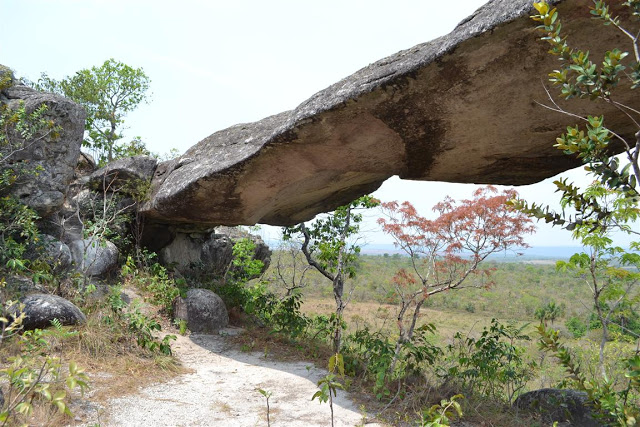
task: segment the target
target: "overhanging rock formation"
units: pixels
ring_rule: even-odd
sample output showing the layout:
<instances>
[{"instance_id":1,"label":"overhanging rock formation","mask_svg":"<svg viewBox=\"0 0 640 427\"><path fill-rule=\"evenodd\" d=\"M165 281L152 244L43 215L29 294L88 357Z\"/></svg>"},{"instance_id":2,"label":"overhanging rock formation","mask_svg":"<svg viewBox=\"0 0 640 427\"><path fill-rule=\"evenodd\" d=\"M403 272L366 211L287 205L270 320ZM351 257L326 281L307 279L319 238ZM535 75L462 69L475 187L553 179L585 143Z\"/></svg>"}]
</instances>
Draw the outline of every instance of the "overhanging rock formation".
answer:
<instances>
[{"instance_id":1,"label":"overhanging rock formation","mask_svg":"<svg viewBox=\"0 0 640 427\"><path fill-rule=\"evenodd\" d=\"M266 224L291 225L313 217L378 188L390 176L419 180L517 185L533 183L579 164L552 147L556 137L568 125L575 125L576 119L542 108L535 100L548 103L543 87L547 73L557 66L557 59L547 54L547 47L539 38L530 19L531 0L493 0L461 23L452 33L378 61L313 96L292 111L283 112L254 123L240 124L213 134L187 151L181 158L158 165L152 184L152 197L143 209L146 216L161 222L213 225ZM556 2L571 45L591 50L593 58L601 58L604 51L626 43L615 29L590 20L587 0L568 0ZM601 104L581 101L565 105L568 111L606 115L608 125L629 136L633 132L619 113ZM633 104L631 94L621 101Z\"/></svg>"}]
</instances>

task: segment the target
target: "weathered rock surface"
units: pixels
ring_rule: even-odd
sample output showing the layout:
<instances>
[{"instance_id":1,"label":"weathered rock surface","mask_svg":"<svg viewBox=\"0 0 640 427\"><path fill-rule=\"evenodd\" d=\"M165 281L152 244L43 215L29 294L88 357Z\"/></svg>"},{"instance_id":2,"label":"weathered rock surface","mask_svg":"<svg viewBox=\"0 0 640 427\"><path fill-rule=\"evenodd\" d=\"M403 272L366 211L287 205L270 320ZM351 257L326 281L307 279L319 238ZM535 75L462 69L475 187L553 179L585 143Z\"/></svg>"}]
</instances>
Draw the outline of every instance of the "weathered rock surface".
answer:
<instances>
[{"instance_id":1,"label":"weathered rock surface","mask_svg":"<svg viewBox=\"0 0 640 427\"><path fill-rule=\"evenodd\" d=\"M72 262L71 251L67 245L52 236L43 233L36 245L31 245L25 255L27 259L32 260L39 259L48 263L57 272L65 271L70 267Z\"/></svg>"},{"instance_id":2,"label":"weathered rock surface","mask_svg":"<svg viewBox=\"0 0 640 427\"><path fill-rule=\"evenodd\" d=\"M184 275L197 277L218 278L223 276L231 264L233 257L233 245L242 238L249 238L256 244L253 258L262 261L264 265L263 272L269 266L271 253L270 249L259 236L252 235L233 228L225 227L218 227L215 231L204 233L192 233L176 232L172 242L159 251L159 259L165 265L169 265Z\"/></svg>"},{"instance_id":3,"label":"weathered rock surface","mask_svg":"<svg viewBox=\"0 0 640 427\"><path fill-rule=\"evenodd\" d=\"M24 309L25 317L22 324L25 330L31 330L37 328L45 328L51 325L52 319L58 319L62 325L76 325L86 322L86 316L73 303L61 297L47 294L33 294L23 298L19 301L24 304Z\"/></svg>"},{"instance_id":4,"label":"weathered rock surface","mask_svg":"<svg viewBox=\"0 0 640 427\"><path fill-rule=\"evenodd\" d=\"M11 108L18 108L22 102L29 114L45 103L48 107L45 117L61 127L58 138L53 138L49 135L38 134L35 139L26 142L24 149L15 153L8 161L9 164L28 161L29 167L40 167L38 175L29 174L21 176L21 179L12 186L11 192L23 202L33 208L43 217L49 216L62 205L67 187L73 177L75 168L79 154L84 131L85 111L83 107L63 97L48 93L42 93L14 81L12 86L0 92L0 102L5 103Z\"/></svg>"},{"instance_id":5,"label":"weathered rock surface","mask_svg":"<svg viewBox=\"0 0 640 427\"><path fill-rule=\"evenodd\" d=\"M113 269L117 263L118 259L118 249L112 242L105 240L98 242L91 239L82 239L71 242L69 246L74 264L76 269L81 272L86 276L101 276L107 273Z\"/></svg>"},{"instance_id":6,"label":"weathered rock surface","mask_svg":"<svg viewBox=\"0 0 640 427\"><path fill-rule=\"evenodd\" d=\"M185 320L190 331L198 333L204 333L209 334L216 333L227 326L229 322L229 315L222 299L215 293L207 289L191 289L187 291L186 298L177 298L174 304L174 316L176 319Z\"/></svg>"},{"instance_id":7,"label":"weathered rock surface","mask_svg":"<svg viewBox=\"0 0 640 427\"><path fill-rule=\"evenodd\" d=\"M242 124L217 132L198 143L178 159L158 165L153 182L153 196L144 209L147 216L168 222L232 225L262 223L289 226L336 207L376 188L393 174L405 179L517 185L533 183L579 164L552 147L559 132L575 122L575 118L549 111L535 102L548 102L543 86L549 71L557 67L557 58L550 55L531 21L531 0L492 0L458 25L454 32L376 62L311 97L292 111L287 111L253 123ZM593 23L584 0L557 1L564 30L573 45L588 48L595 59L605 51L624 42L616 29ZM613 107L582 100L564 106L575 113L604 113L609 126L630 137L632 128ZM622 94L621 102L637 106L634 93Z\"/></svg>"},{"instance_id":8,"label":"weathered rock surface","mask_svg":"<svg viewBox=\"0 0 640 427\"><path fill-rule=\"evenodd\" d=\"M118 191L131 192L137 183L149 183L154 173L157 163L157 159L147 156L135 156L118 159L97 170L90 175L90 184L100 189L104 189L105 186L114 191ZM130 184L132 188L122 188L126 184Z\"/></svg>"},{"instance_id":9,"label":"weathered rock surface","mask_svg":"<svg viewBox=\"0 0 640 427\"><path fill-rule=\"evenodd\" d=\"M578 391L566 389L554 389L546 388L525 393L519 396L514 403L514 406L520 409L530 411L541 416L544 421L550 424L557 420L563 426L590 427L599 427L603 425L592 417L592 411L588 404L587 393Z\"/></svg>"},{"instance_id":10,"label":"weathered rock surface","mask_svg":"<svg viewBox=\"0 0 640 427\"><path fill-rule=\"evenodd\" d=\"M45 291L43 286L41 284L37 284L30 278L24 276L16 275L9 275L3 278L5 282L5 288L4 288L8 295L15 295L22 296L27 295L31 293L40 293Z\"/></svg>"}]
</instances>

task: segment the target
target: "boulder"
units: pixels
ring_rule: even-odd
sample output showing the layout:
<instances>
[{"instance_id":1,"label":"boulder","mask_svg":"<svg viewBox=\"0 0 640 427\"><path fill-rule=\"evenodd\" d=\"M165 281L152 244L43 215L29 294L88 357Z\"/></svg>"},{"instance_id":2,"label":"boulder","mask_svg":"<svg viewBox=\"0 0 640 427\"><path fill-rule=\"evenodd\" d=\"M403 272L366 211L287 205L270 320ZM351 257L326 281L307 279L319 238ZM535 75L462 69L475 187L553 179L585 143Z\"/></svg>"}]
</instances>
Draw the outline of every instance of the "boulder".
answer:
<instances>
[{"instance_id":1,"label":"boulder","mask_svg":"<svg viewBox=\"0 0 640 427\"><path fill-rule=\"evenodd\" d=\"M587 395L585 392L567 389L558 389L546 388L525 393L519 396L514 403L515 407L540 415L545 423L551 424L557 420L562 426L591 427L599 427L605 424L597 421L593 418Z\"/></svg>"},{"instance_id":2,"label":"boulder","mask_svg":"<svg viewBox=\"0 0 640 427\"><path fill-rule=\"evenodd\" d=\"M157 163L157 159L143 155L118 159L97 170L90 175L90 184L98 189L103 190L105 186L111 191L120 191L130 193L139 185L138 183L148 184L153 176ZM125 186L129 184L129 189Z\"/></svg>"},{"instance_id":3,"label":"boulder","mask_svg":"<svg viewBox=\"0 0 640 427\"><path fill-rule=\"evenodd\" d=\"M548 102L543 84L549 72L557 67L557 58L547 53L548 45L540 40L530 16L533 10L531 0L492 0L458 25L450 34L381 59L311 97L294 109L251 123L241 124L219 131L199 142L179 158L158 165L152 183L152 196L142 209L146 216L162 222L222 225L255 224L294 225L376 190L389 176L398 175L404 179L472 183L519 185L534 183L580 164L553 147L556 137L568 125L575 125L575 118L547 110L535 102ZM592 22L588 7L582 0L565 0L556 2L571 44L590 48L593 58L601 58L604 50L621 45L617 29ZM581 100L561 101L561 106L575 113L604 113L610 127L630 138L634 128L615 106ZM637 107L636 93L621 91L619 102ZM628 9L616 4L612 13L628 15Z\"/></svg>"},{"instance_id":4,"label":"boulder","mask_svg":"<svg viewBox=\"0 0 640 427\"><path fill-rule=\"evenodd\" d=\"M187 291L186 298L177 298L174 302L174 318L181 320L185 320L189 329L193 332L198 333L213 334L218 332L228 326L229 320L229 315L222 299L215 293L207 289L191 289Z\"/></svg>"},{"instance_id":5,"label":"boulder","mask_svg":"<svg viewBox=\"0 0 640 427\"><path fill-rule=\"evenodd\" d=\"M51 325L52 319L58 319L62 325L76 325L86 322L86 318L79 308L69 301L61 297L47 294L32 294L21 299L20 301L24 306L25 317L22 323L25 330L31 330L37 328L45 328Z\"/></svg>"},{"instance_id":6,"label":"boulder","mask_svg":"<svg viewBox=\"0 0 640 427\"><path fill-rule=\"evenodd\" d=\"M72 241L69 246L71 254L76 270L87 276L102 276L109 272L116 266L118 259L118 249L111 241L98 241L95 239L81 239Z\"/></svg>"},{"instance_id":7,"label":"boulder","mask_svg":"<svg viewBox=\"0 0 640 427\"><path fill-rule=\"evenodd\" d=\"M171 243L159 250L159 259L164 265L171 266L183 275L200 278L217 279L223 276L230 267L233 257L233 245L242 238L250 238L255 244L254 258L264 263L263 273L269 265L271 253L270 249L259 236L255 236L238 229L227 227L218 227L212 232L193 233L177 232Z\"/></svg>"},{"instance_id":8,"label":"boulder","mask_svg":"<svg viewBox=\"0 0 640 427\"><path fill-rule=\"evenodd\" d=\"M0 103L4 103L14 109L23 104L29 114L44 104L48 107L44 117L53 121L61 129L57 138L49 134L38 134L36 138L29 141L22 140L23 149L12 155L8 160L9 166L28 163L29 168L39 168L38 174L25 174L11 188L11 193L17 197L24 203L36 210L40 216L47 217L57 210L63 203L67 187L73 177L84 133L85 111L83 107L63 97L49 93L42 93L23 85L14 79L12 85L0 91ZM13 135L15 139L20 135Z\"/></svg>"},{"instance_id":9,"label":"boulder","mask_svg":"<svg viewBox=\"0 0 640 427\"><path fill-rule=\"evenodd\" d=\"M43 233L37 243L30 245L25 256L27 259L32 260L40 259L47 263L56 271L60 272L65 271L71 266L72 260L70 249L67 245L52 236Z\"/></svg>"},{"instance_id":10,"label":"boulder","mask_svg":"<svg viewBox=\"0 0 640 427\"><path fill-rule=\"evenodd\" d=\"M23 276L17 275L10 275L3 277L5 284L4 289L8 295L27 295L35 292L40 293L45 291L44 287L40 284L36 284L31 278Z\"/></svg>"}]
</instances>

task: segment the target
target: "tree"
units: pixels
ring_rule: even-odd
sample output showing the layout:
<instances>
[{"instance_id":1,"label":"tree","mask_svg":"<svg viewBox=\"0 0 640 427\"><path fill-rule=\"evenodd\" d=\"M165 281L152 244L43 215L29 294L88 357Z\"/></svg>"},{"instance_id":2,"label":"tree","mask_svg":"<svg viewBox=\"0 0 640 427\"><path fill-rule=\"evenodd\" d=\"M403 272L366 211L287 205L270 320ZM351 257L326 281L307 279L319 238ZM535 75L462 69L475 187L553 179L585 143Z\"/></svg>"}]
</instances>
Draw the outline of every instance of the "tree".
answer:
<instances>
[{"instance_id":1,"label":"tree","mask_svg":"<svg viewBox=\"0 0 640 427\"><path fill-rule=\"evenodd\" d=\"M620 304L624 304L640 277L637 273L624 267L640 267L640 256L632 251L640 249L640 242L631 242L631 251L613 245L612 232L618 229L633 235L640 235L634 224L640 216L638 205L640 198L637 185L640 169L638 158L640 151L640 106L622 104L616 100L616 90L633 90L640 87L640 51L638 41L638 28L630 28L614 15L607 2L598 0L591 7L591 15L608 26L612 26L631 41L632 61L628 62L629 53L616 48L606 52L600 66L590 61L589 52L571 47L562 32L562 26L556 9L543 2L533 3L537 13L531 18L541 24L536 28L545 35L541 38L551 45L550 53L559 57L560 67L549 74L549 82L560 89L560 96L567 99L578 98L599 99L623 112L636 132L634 141L606 127L604 117L583 117L564 110L554 100L547 89L552 105L546 107L585 122L585 127L576 126L568 127L566 133L557 138L555 146L566 154L578 156L585 165L585 170L596 179L585 191L562 179L555 182L561 197L562 213L555 212L544 206L519 200L513 204L530 215L567 229L587 250L572 256L569 262L559 262L557 268L572 270L585 279L592 292L594 308L604 332L600 346L600 366L604 378L604 348L609 337L609 326L613 319L612 314ZM634 17L640 17L640 0L622 2ZM611 147L615 141L625 149L620 159L611 155ZM573 210L573 215L565 213L564 209Z\"/></svg>"},{"instance_id":2,"label":"tree","mask_svg":"<svg viewBox=\"0 0 640 427\"><path fill-rule=\"evenodd\" d=\"M555 320L563 315L564 310L562 306L557 305L555 301L552 301L536 309L535 314L535 318L539 320L543 325L547 326L549 321L552 325Z\"/></svg>"},{"instance_id":3,"label":"tree","mask_svg":"<svg viewBox=\"0 0 640 427\"><path fill-rule=\"evenodd\" d=\"M60 94L73 100L84 106L87 112L87 118L85 126L86 136L83 145L93 150L98 164L102 165L132 150L136 153L148 153L138 137L127 145L117 145L123 137L121 131L126 114L136 109L140 104L148 99L147 92L149 88L150 80L141 68L133 68L112 58L106 61L100 66L78 71L75 75L66 77L59 81L51 78L43 73L35 86L40 90L45 90Z\"/></svg>"},{"instance_id":4,"label":"tree","mask_svg":"<svg viewBox=\"0 0 640 427\"><path fill-rule=\"evenodd\" d=\"M608 379L604 364L604 349L609 336L609 327L614 320L613 313L621 306L629 307L631 291L640 279L640 242L631 242L629 250L614 245L612 235L613 230L621 230L635 236L640 235L636 223L640 214L637 184L640 173L638 158L640 151L640 106L623 104L617 100L618 91L636 90L640 85L640 55L637 19L640 15L640 0L623 1L616 8L632 18L623 23L606 1L594 0L590 13L595 18L619 31L631 44L632 55L616 47L606 52L600 65L591 62L588 51L570 47L567 37L562 33L562 26L557 10L544 1L532 3L537 12L531 18L538 23L537 29L545 35L541 38L551 45L549 52L560 59L560 67L549 74L549 82L560 89L560 96L564 98L585 98L604 101L621 112L635 132L632 138L607 127L604 116L580 116L561 108L545 87L552 105L545 107L570 116L584 123L584 127L578 126L568 127L566 133L557 138L555 147L570 155L579 157L585 165L585 170L595 178L594 182L583 191L563 178L555 182L561 197L562 212L555 212L544 206L519 200L513 202L514 206L534 217L570 230L586 249L583 253L574 254L568 262L559 262L556 268L574 270L591 289L594 309L603 331L600 347L600 360L601 380L587 380L570 350L560 343L557 331L550 331L540 324L540 348L553 352L568 372L573 385L586 392L595 409L606 422L621 425L635 425L640 416L638 393L640 389L640 347L628 358L615 362L626 371L627 385L617 386ZM611 153L614 142L623 148L623 155L614 158ZM566 214L564 209L571 209L573 214Z\"/></svg>"},{"instance_id":5,"label":"tree","mask_svg":"<svg viewBox=\"0 0 640 427\"><path fill-rule=\"evenodd\" d=\"M482 268L480 264L491 254L512 248L525 247L524 236L535 231L531 221L526 215L508 206L507 202L516 196L515 190L506 190L501 193L491 186L476 190L473 199L462 200L459 204L449 197L432 208L439 216L433 220L422 217L409 202L390 202L381 204L386 217L377 220L385 232L394 238L396 246L403 250L411 259L411 268L398 270L393 280L394 293L401 303L397 317L399 336L396 346L394 363L390 367L391 372L403 346L412 341L421 308L427 299L436 294L466 287L489 286L490 269ZM412 308L413 312L408 322L406 318ZM475 281L468 280L475 275Z\"/></svg>"},{"instance_id":6,"label":"tree","mask_svg":"<svg viewBox=\"0 0 640 427\"><path fill-rule=\"evenodd\" d=\"M308 263L325 277L332 282L336 309L334 320L334 328L333 348L335 353L339 353L342 342L342 315L347 304L344 298L344 289L345 279L355 277L355 262L360 251L360 247L355 243L349 241L359 233L359 225L362 220L362 214L356 211L371 208L378 205L379 201L370 196L363 196L348 204L340 207L326 217L317 219L309 225L302 223L293 227L284 227L283 232L283 240L291 240L295 235L303 237L302 251Z\"/></svg>"}]
</instances>

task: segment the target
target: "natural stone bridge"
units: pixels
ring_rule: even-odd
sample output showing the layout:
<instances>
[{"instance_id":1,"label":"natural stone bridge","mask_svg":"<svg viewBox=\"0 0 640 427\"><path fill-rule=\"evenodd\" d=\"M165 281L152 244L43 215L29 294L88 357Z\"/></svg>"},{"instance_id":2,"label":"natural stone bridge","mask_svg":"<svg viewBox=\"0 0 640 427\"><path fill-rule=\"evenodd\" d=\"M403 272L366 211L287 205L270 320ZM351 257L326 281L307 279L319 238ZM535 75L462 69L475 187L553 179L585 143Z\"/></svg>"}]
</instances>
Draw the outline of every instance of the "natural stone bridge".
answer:
<instances>
[{"instance_id":1,"label":"natural stone bridge","mask_svg":"<svg viewBox=\"0 0 640 427\"><path fill-rule=\"evenodd\" d=\"M145 215L160 222L211 225L266 224L289 225L304 221L378 188L389 176L398 175L404 179L517 185L533 183L579 164L552 147L557 136L568 125L574 125L577 119L542 108L536 101L549 103L544 90L547 73L557 66L530 20L532 0L493 0L458 25L451 34L395 54L372 64L311 97L296 108L253 123L237 125L210 135L176 160L159 164L153 180L151 200L142 208ZM568 0L556 2L571 45L590 50L596 62L604 51L626 43L618 32L590 19L587 0ZM632 131L618 112L607 106L586 101L563 104L568 110L582 114L605 114L608 125L629 136ZM629 103L632 95L618 100Z\"/></svg>"}]
</instances>

